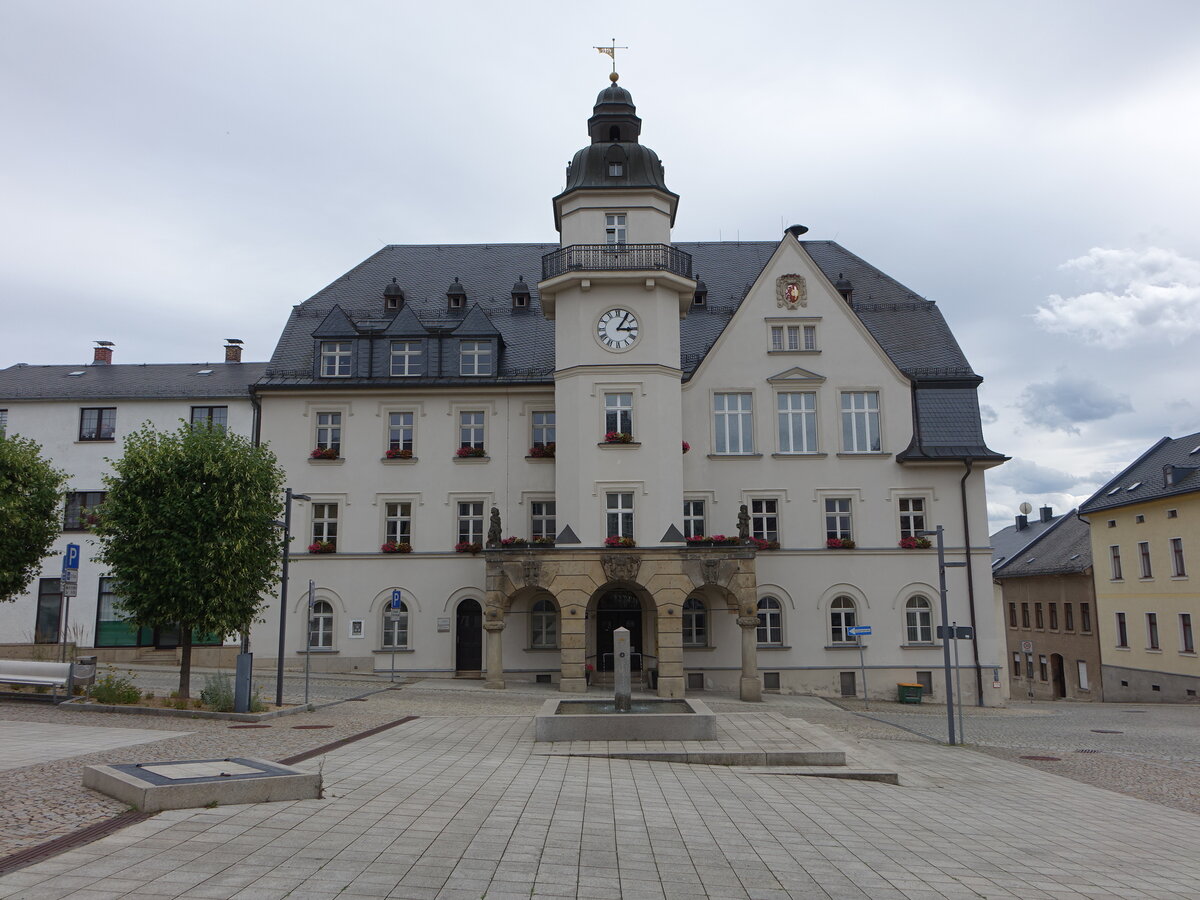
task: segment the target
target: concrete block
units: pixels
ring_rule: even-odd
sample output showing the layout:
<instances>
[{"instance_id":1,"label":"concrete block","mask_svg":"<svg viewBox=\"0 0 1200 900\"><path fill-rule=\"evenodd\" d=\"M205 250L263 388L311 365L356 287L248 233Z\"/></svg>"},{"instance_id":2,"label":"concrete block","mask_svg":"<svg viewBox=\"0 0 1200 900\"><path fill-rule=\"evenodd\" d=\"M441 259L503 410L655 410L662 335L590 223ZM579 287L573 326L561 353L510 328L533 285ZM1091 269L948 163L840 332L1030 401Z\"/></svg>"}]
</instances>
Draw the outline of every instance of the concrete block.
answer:
<instances>
[{"instance_id":1,"label":"concrete block","mask_svg":"<svg viewBox=\"0 0 1200 900\"><path fill-rule=\"evenodd\" d=\"M658 711L619 713L601 711L604 701L551 699L546 702L535 718L535 739L539 741L716 740L716 717L704 702L687 698L668 700L639 701L635 707ZM575 707L564 712L562 707Z\"/></svg>"},{"instance_id":2,"label":"concrete block","mask_svg":"<svg viewBox=\"0 0 1200 900\"><path fill-rule=\"evenodd\" d=\"M156 812L161 810L319 798L322 790L322 776L270 761L254 758L230 758L215 760L171 761L152 763L89 766L84 769L83 785L119 800L143 812Z\"/></svg>"}]
</instances>

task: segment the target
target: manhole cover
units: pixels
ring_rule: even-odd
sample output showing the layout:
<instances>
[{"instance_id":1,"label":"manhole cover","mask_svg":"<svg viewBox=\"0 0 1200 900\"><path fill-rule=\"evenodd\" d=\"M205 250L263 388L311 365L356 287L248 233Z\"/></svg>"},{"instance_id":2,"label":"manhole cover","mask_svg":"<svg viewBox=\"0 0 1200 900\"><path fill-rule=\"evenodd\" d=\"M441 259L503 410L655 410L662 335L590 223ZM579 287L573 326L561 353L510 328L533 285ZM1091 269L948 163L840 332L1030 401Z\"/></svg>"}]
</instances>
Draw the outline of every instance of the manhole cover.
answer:
<instances>
[{"instance_id":1,"label":"manhole cover","mask_svg":"<svg viewBox=\"0 0 1200 900\"><path fill-rule=\"evenodd\" d=\"M334 727L331 725L297 725L291 727L294 729L301 730L322 729Z\"/></svg>"},{"instance_id":2,"label":"manhole cover","mask_svg":"<svg viewBox=\"0 0 1200 900\"><path fill-rule=\"evenodd\" d=\"M1074 752L1086 754L1096 754L1102 752L1095 749L1080 749Z\"/></svg>"},{"instance_id":3,"label":"manhole cover","mask_svg":"<svg viewBox=\"0 0 1200 900\"><path fill-rule=\"evenodd\" d=\"M1091 731L1095 733L1106 734L1123 734L1123 731L1116 730L1096 729L1091 729Z\"/></svg>"},{"instance_id":4,"label":"manhole cover","mask_svg":"<svg viewBox=\"0 0 1200 900\"><path fill-rule=\"evenodd\" d=\"M269 728L272 726L265 724L238 724L228 726L228 728L235 729L256 729Z\"/></svg>"},{"instance_id":5,"label":"manhole cover","mask_svg":"<svg viewBox=\"0 0 1200 900\"><path fill-rule=\"evenodd\" d=\"M1062 758L1050 756L1026 755L1019 757L1022 759L1036 761L1061 761Z\"/></svg>"}]
</instances>

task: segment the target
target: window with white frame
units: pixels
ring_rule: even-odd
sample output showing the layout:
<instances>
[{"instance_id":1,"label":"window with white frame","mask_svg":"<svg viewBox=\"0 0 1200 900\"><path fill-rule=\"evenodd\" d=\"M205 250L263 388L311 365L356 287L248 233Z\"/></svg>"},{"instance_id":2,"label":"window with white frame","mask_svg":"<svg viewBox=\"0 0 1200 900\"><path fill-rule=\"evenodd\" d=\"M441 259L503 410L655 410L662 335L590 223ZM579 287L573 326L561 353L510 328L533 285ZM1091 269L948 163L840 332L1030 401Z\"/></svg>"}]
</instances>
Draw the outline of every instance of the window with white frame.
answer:
<instances>
[{"instance_id":1,"label":"window with white frame","mask_svg":"<svg viewBox=\"0 0 1200 900\"><path fill-rule=\"evenodd\" d=\"M351 376L352 358L352 342L346 341L328 341L320 343L320 372L322 377L347 377Z\"/></svg>"},{"instance_id":2,"label":"window with white frame","mask_svg":"<svg viewBox=\"0 0 1200 900\"><path fill-rule=\"evenodd\" d=\"M484 449L485 427L485 413L481 411L463 411L459 413L460 427L460 435L459 444L460 448Z\"/></svg>"},{"instance_id":3,"label":"window with white frame","mask_svg":"<svg viewBox=\"0 0 1200 900\"><path fill-rule=\"evenodd\" d=\"M765 596L759 600L757 607L758 624L757 629L757 641L758 645L777 646L782 645L783 641L782 632L782 606L779 600L772 596Z\"/></svg>"},{"instance_id":4,"label":"window with white frame","mask_svg":"<svg viewBox=\"0 0 1200 900\"><path fill-rule=\"evenodd\" d=\"M634 519L633 492L609 492L606 496L606 537L634 538Z\"/></svg>"},{"instance_id":5,"label":"window with white frame","mask_svg":"<svg viewBox=\"0 0 1200 900\"><path fill-rule=\"evenodd\" d=\"M474 376L491 375L493 371L492 346L491 341L460 341L460 374L466 376Z\"/></svg>"},{"instance_id":6,"label":"window with white frame","mask_svg":"<svg viewBox=\"0 0 1200 900\"><path fill-rule=\"evenodd\" d=\"M412 501L390 501L384 503L385 519L385 541L412 545Z\"/></svg>"},{"instance_id":7,"label":"window with white frame","mask_svg":"<svg viewBox=\"0 0 1200 900\"><path fill-rule=\"evenodd\" d=\"M706 534L705 499L685 499L683 516L684 538L702 537Z\"/></svg>"},{"instance_id":8,"label":"window with white frame","mask_svg":"<svg viewBox=\"0 0 1200 900\"><path fill-rule=\"evenodd\" d=\"M925 499L921 497L900 497L897 502L898 506L900 533L901 538L917 537L918 532L925 531Z\"/></svg>"},{"instance_id":9,"label":"window with white frame","mask_svg":"<svg viewBox=\"0 0 1200 900\"><path fill-rule=\"evenodd\" d=\"M552 410L533 411L531 415L532 427L532 447L545 447L556 443L556 413Z\"/></svg>"},{"instance_id":10,"label":"window with white frame","mask_svg":"<svg viewBox=\"0 0 1200 900\"><path fill-rule=\"evenodd\" d=\"M317 412L315 416L316 428L316 436L315 445L317 449L330 450L340 455L342 430L342 412Z\"/></svg>"},{"instance_id":11,"label":"window with white frame","mask_svg":"<svg viewBox=\"0 0 1200 900\"><path fill-rule=\"evenodd\" d=\"M816 392L784 392L777 395L779 453L814 453L818 451L817 436L816 403Z\"/></svg>"},{"instance_id":12,"label":"window with white frame","mask_svg":"<svg viewBox=\"0 0 1200 900\"><path fill-rule=\"evenodd\" d=\"M606 242L609 244L625 244L627 241L627 235L626 214L620 213L606 214L605 225Z\"/></svg>"},{"instance_id":13,"label":"window with white frame","mask_svg":"<svg viewBox=\"0 0 1200 900\"><path fill-rule=\"evenodd\" d=\"M868 391L848 391L841 393L842 438L842 450L847 453L870 452L881 452L881 446L878 392Z\"/></svg>"},{"instance_id":14,"label":"window with white frame","mask_svg":"<svg viewBox=\"0 0 1200 900\"><path fill-rule=\"evenodd\" d=\"M719 454L748 454L754 452L753 428L753 396L749 393L716 393L714 397L714 453Z\"/></svg>"},{"instance_id":15,"label":"window with white frame","mask_svg":"<svg viewBox=\"0 0 1200 900\"><path fill-rule=\"evenodd\" d=\"M530 615L530 646L534 649L553 649L558 647L558 612L553 600L546 598L540 598L532 604Z\"/></svg>"},{"instance_id":16,"label":"window with white frame","mask_svg":"<svg viewBox=\"0 0 1200 900\"><path fill-rule=\"evenodd\" d=\"M801 348L806 351L815 351L817 348L816 335L816 325L804 325L802 328Z\"/></svg>"},{"instance_id":17,"label":"window with white frame","mask_svg":"<svg viewBox=\"0 0 1200 900\"><path fill-rule=\"evenodd\" d=\"M1146 613L1147 649L1156 650L1160 649L1157 613Z\"/></svg>"},{"instance_id":18,"label":"window with white frame","mask_svg":"<svg viewBox=\"0 0 1200 900\"><path fill-rule=\"evenodd\" d=\"M390 347L390 373L392 377L413 377L423 374L423 366L421 341L392 341Z\"/></svg>"},{"instance_id":19,"label":"window with white frame","mask_svg":"<svg viewBox=\"0 0 1200 900\"><path fill-rule=\"evenodd\" d=\"M1147 579L1152 577L1152 571L1150 549L1149 542L1138 542L1141 577Z\"/></svg>"},{"instance_id":20,"label":"window with white frame","mask_svg":"<svg viewBox=\"0 0 1200 900\"><path fill-rule=\"evenodd\" d=\"M685 600L682 611L682 623L683 633L682 642L684 647L704 647L708 645L707 612L704 602L700 598L692 596Z\"/></svg>"},{"instance_id":21,"label":"window with white frame","mask_svg":"<svg viewBox=\"0 0 1200 900\"><path fill-rule=\"evenodd\" d=\"M332 649L333 643L334 612L331 604L325 600L317 600L312 606L309 616L308 644L309 650L323 650Z\"/></svg>"},{"instance_id":22,"label":"window with white frame","mask_svg":"<svg viewBox=\"0 0 1200 900\"><path fill-rule=\"evenodd\" d=\"M411 453L414 449L415 423L415 414L410 411L397 411L388 413L388 444L387 449L393 451L402 451L406 450Z\"/></svg>"},{"instance_id":23,"label":"window with white frame","mask_svg":"<svg viewBox=\"0 0 1200 900\"><path fill-rule=\"evenodd\" d=\"M532 539L554 540L556 533L556 500L535 500L530 502L531 523L530 534Z\"/></svg>"},{"instance_id":24,"label":"window with white frame","mask_svg":"<svg viewBox=\"0 0 1200 900\"><path fill-rule=\"evenodd\" d=\"M774 498L751 498L750 513L751 536L766 541L779 541L778 513L778 500Z\"/></svg>"},{"instance_id":25,"label":"window with white frame","mask_svg":"<svg viewBox=\"0 0 1200 900\"><path fill-rule=\"evenodd\" d=\"M931 643L933 639L932 618L932 606L930 600L922 595L915 595L906 602L905 612L906 618L906 641L911 644L922 643Z\"/></svg>"},{"instance_id":26,"label":"window with white frame","mask_svg":"<svg viewBox=\"0 0 1200 900\"><path fill-rule=\"evenodd\" d=\"M312 507L312 543L330 543L336 545L338 534L338 503L324 502L313 502Z\"/></svg>"},{"instance_id":27,"label":"window with white frame","mask_svg":"<svg viewBox=\"0 0 1200 900\"><path fill-rule=\"evenodd\" d=\"M458 501L458 510L457 525L459 542L475 544L483 542L484 526L484 501Z\"/></svg>"},{"instance_id":28,"label":"window with white frame","mask_svg":"<svg viewBox=\"0 0 1200 900\"><path fill-rule=\"evenodd\" d=\"M629 392L614 392L604 394L605 416L605 433L633 434L632 416L633 408L633 394Z\"/></svg>"},{"instance_id":29,"label":"window with white frame","mask_svg":"<svg viewBox=\"0 0 1200 900\"><path fill-rule=\"evenodd\" d=\"M831 644L853 643L853 636L849 634L848 629L856 626L856 604L850 596L840 595L833 600L830 607Z\"/></svg>"},{"instance_id":30,"label":"window with white frame","mask_svg":"<svg viewBox=\"0 0 1200 900\"><path fill-rule=\"evenodd\" d=\"M1089 690L1089 685L1087 667L1086 661L1082 660L1077 660L1077 669L1079 686L1080 690Z\"/></svg>"},{"instance_id":31,"label":"window with white frame","mask_svg":"<svg viewBox=\"0 0 1200 900\"><path fill-rule=\"evenodd\" d=\"M1172 566L1172 573L1174 577L1186 577L1186 568L1183 547L1181 538L1171 538L1169 542L1171 552Z\"/></svg>"},{"instance_id":32,"label":"window with white frame","mask_svg":"<svg viewBox=\"0 0 1200 900\"><path fill-rule=\"evenodd\" d=\"M771 350L776 352L781 351L797 351L801 349L801 325L774 325L770 327Z\"/></svg>"},{"instance_id":33,"label":"window with white frame","mask_svg":"<svg viewBox=\"0 0 1200 900\"><path fill-rule=\"evenodd\" d=\"M852 498L825 498L825 527L826 539L853 540L852 516Z\"/></svg>"},{"instance_id":34,"label":"window with white frame","mask_svg":"<svg viewBox=\"0 0 1200 900\"><path fill-rule=\"evenodd\" d=\"M1119 545L1110 545L1110 558L1111 580L1123 580L1120 549Z\"/></svg>"},{"instance_id":35,"label":"window with white frame","mask_svg":"<svg viewBox=\"0 0 1200 900\"><path fill-rule=\"evenodd\" d=\"M393 609L385 607L382 625L382 647L389 649L408 649L410 633L409 624L409 609L406 603L402 601L398 609Z\"/></svg>"}]
</instances>

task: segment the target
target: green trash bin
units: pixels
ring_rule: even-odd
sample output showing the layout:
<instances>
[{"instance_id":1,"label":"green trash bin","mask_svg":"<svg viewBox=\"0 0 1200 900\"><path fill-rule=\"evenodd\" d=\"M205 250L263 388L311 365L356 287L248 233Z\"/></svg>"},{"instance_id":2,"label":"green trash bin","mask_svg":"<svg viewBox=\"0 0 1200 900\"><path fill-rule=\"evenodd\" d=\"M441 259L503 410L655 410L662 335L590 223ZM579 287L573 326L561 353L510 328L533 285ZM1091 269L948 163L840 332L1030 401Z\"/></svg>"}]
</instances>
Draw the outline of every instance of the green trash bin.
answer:
<instances>
[{"instance_id":1,"label":"green trash bin","mask_svg":"<svg viewBox=\"0 0 1200 900\"><path fill-rule=\"evenodd\" d=\"M898 695L898 702L903 703L910 703L917 704L921 703L923 690L923 685L918 683L897 683Z\"/></svg>"}]
</instances>

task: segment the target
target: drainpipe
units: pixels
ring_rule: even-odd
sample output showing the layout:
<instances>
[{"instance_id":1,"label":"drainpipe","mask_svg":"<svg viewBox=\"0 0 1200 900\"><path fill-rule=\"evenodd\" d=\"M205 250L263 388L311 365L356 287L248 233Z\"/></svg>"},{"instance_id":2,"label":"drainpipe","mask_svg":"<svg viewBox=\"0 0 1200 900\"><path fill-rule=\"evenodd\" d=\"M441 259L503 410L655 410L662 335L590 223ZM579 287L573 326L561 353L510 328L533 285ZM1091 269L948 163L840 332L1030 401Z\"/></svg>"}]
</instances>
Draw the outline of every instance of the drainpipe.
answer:
<instances>
[{"instance_id":1,"label":"drainpipe","mask_svg":"<svg viewBox=\"0 0 1200 900\"><path fill-rule=\"evenodd\" d=\"M966 483L973 471L973 460L967 458L965 462L965 471L960 483L960 490L966 559L966 570L970 618L972 627L972 641L977 687L977 706L983 706L983 683L979 652L978 633L971 553L971 544L966 487Z\"/></svg>"},{"instance_id":2,"label":"drainpipe","mask_svg":"<svg viewBox=\"0 0 1200 900\"><path fill-rule=\"evenodd\" d=\"M253 407L252 418L252 441L255 446L259 446L261 442L261 401L251 385L250 398Z\"/></svg>"}]
</instances>

